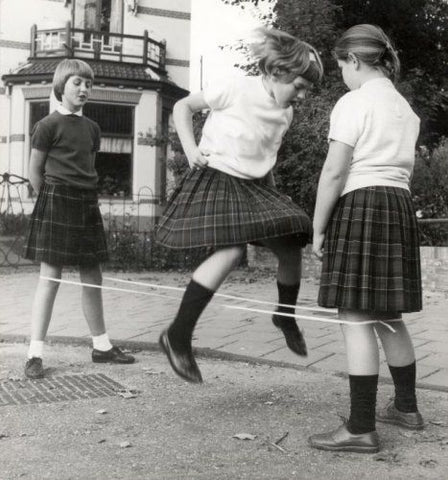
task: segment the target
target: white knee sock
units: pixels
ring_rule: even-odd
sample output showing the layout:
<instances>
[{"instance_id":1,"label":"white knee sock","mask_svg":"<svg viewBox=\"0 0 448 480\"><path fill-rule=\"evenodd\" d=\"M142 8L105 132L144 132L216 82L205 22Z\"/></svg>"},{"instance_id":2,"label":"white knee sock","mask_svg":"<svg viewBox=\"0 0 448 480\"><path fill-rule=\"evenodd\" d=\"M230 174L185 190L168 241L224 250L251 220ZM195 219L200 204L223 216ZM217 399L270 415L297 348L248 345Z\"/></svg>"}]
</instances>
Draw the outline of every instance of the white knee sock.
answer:
<instances>
[{"instance_id":1,"label":"white knee sock","mask_svg":"<svg viewBox=\"0 0 448 480\"><path fill-rule=\"evenodd\" d=\"M44 341L35 340L31 340L30 343L28 353L28 358L37 357L42 358L43 353Z\"/></svg>"},{"instance_id":2,"label":"white knee sock","mask_svg":"<svg viewBox=\"0 0 448 480\"><path fill-rule=\"evenodd\" d=\"M109 337L107 333L106 333L96 336L92 336L93 346L94 349L102 351L107 351L114 347L113 346L110 342Z\"/></svg>"}]
</instances>

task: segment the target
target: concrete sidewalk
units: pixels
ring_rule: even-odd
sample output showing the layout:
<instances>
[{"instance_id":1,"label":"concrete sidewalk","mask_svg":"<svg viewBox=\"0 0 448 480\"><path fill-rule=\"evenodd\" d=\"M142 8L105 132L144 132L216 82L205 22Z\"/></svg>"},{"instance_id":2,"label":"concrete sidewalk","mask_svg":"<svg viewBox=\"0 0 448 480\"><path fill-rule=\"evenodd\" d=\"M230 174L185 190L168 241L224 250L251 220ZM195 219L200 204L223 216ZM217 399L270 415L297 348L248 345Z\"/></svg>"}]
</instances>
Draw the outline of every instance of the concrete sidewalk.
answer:
<instances>
[{"instance_id":1,"label":"concrete sidewalk","mask_svg":"<svg viewBox=\"0 0 448 480\"><path fill-rule=\"evenodd\" d=\"M379 480L441 480L448 477L448 427L445 413L448 409L448 394L432 390L419 390L419 402L427 427L422 431L407 431L392 425L377 424L381 451L372 455L321 451L310 448L306 440L311 434L332 430L340 424L339 414L346 414L349 403L347 381L328 373L238 362L200 358L201 368L206 381L201 385L192 385L180 379L171 372L162 353L143 351L138 354L138 362L132 365L93 364L90 360L90 347L56 344L48 345L45 356L49 375L41 380L21 379L26 346L22 343L1 343L0 348L1 407L0 442L0 479L52 480L359 480L364 478ZM378 392L378 405L382 406L393 393L393 386L382 384Z\"/></svg>"},{"instance_id":2,"label":"concrete sidewalk","mask_svg":"<svg viewBox=\"0 0 448 480\"><path fill-rule=\"evenodd\" d=\"M337 324L308 320L298 321L304 330L309 353L307 358L296 357L285 345L283 335L273 326L269 314L230 309L224 305L232 305L264 310L273 309L253 302L236 301L215 297L205 311L195 332L194 346L203 354L218 355L228 358L239 358L246 357L268 363L276 362L331 373L347 372L342 334ZM178 308L181 292L155 289L105 280L104 286L156 294L149 296L139 293L108 290L103 291L105 314L109 335L117 343L136 348L151 349L157 348L157 340L162 329L170 323ZM448 391L448 351L447 292L425 291L425 307L421 313L403 315L414 340L418 364L418 381L420 387ZM19 271L0 275L0 340L9 341L26 340L29 334L31 306L38 275L37 271ZM70 343L90 343L88 328L82 314L79 286L63 284L59 289L47 338ZM272 274L241 270L233 273L223 286L219 293L274 302L276 298L275 278ZM190 274L148 272L140 274L106 272L103 276L132 281L185 288ZM304 279L298 303L307 306L316 306L318 285L314 279ZM382 354L380 375L389 379L389 373ZM77 273L65 273L63 279L79 282ZM310 315L309 311L300 311L305 315Z\"/></svg>"}]
</instances>

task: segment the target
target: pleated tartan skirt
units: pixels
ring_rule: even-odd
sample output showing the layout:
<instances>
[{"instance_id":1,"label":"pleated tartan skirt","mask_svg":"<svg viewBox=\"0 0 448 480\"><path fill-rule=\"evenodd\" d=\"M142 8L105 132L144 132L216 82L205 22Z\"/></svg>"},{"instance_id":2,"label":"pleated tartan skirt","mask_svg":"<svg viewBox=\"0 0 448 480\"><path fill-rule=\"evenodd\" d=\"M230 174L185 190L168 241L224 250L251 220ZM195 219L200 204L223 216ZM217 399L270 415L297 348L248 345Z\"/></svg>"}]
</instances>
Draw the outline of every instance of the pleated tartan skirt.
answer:
<instances>
[{"instance_id":1,"label":"pleated tartan skirt","mask_svg":"<svg viewBox=\"0 0 448 480\"><path fill-rule=\"evenodd\" d=\"M283 236L295 236L300 247L310 242L312 237L312 226L308 215L287 197L274 188L266 185L264 180L252 180L240 179L211 168L197 170L190 170L173 193L156 230L156 241L169 248L179 249L201 247L220 247L250 243L260 244L263 240Z\"/></svg>"},{"instance_id":2,"label":"pleated tartan skirt","mask_svg":"<svg viewBox=\"0 0 448 480\"><path fill-rule=\"evenodd\" d=\"M318 303L322 307L334 307L372 312L413 312L422 310L422 294L418 228L410 193L406 189L393 187L375 186L355 190L341 197L336 205L327 228Z\"/></svg>"},{"instance_id":3,"label":"pleated tartan skirt","mask_svg":"<svg viewBox=\"0 0 448 480\"><path fill-rule=\"evenodd\" d=\"M36 261L49 263L55 265L92 265L108 260L107 244L96 191L84 190L62 185L54 185L44 184L40 190L30 221L29 229L24 249L24 257Z\"/></svg>"}]
</instances>

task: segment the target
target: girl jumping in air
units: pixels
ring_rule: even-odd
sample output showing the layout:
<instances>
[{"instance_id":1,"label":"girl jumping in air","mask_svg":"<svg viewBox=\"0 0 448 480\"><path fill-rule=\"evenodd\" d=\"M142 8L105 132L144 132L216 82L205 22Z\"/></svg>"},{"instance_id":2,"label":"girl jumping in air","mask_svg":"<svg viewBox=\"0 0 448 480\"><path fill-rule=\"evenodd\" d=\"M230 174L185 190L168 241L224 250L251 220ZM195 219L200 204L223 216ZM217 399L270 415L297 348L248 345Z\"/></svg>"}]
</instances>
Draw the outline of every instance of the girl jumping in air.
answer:
<instances>
[{"instance_id":1,"label":"girl jumping in air","mask_svg":"<svg viewBox=\"0 0 448 480\"><path fill-rule=\"evenodd\" d=\"M174 109L174 121L191 169L172 196L158 228L157 237L160 243L171 248L212 247L214 251L195 271L183 297L179 310L172 324L160 335L160 344L175 372L184 379L193 382L202 382L202 377L192 352L192 334L200 315L228 274L240 261L247 243L255 242L271 249L279 260L277 279L279 307L272 320L275 326L282 330L289 348L299 355L307 355L305 342L295 320L281 313L293 313L299 290L301 271L301 248L310 241L311 223L307 215L287 197L276 190L272 174L281 142L292 121L294 102L304 97L308 89L322 78L323 70L321 60L313 47L281 31L261 29L262 41L253 45L253 53L259 60L260 76L250 76L212 84L202 92L188 96L177 103ZM199 145L195 142L192 124L192 114L210 108Z\"/></svg>"},{"instance_id":2,"label":"girl jumping in air","mask_svg":"<svg viewBox=\"0 0 448 480\"><path fill-rule=\"evenodd\" d=\"M59 63L54 73L53 87L56 98L61 102L56 110L35 124L32 135L29 174L31 185L38 196L32 216L23 257L40 262L40 275L33 303L31 340L24 374L30 378L40 378L45 375L42 361L43 347L59 284L47 278L60 279L63 266L78 266L82 282L100 286L102 282L100 263L108 259L106 240L97 197L98 176L95 167L95 157L100 145L100 128L96 123L82 115L82 109L91 94L94 75L90 66L82 60L66 59ZM82 307L92 335L93 343L92 360L96 362L133 363L134 357L111 345L105 328L101 289L87 286L82 288Z\"/></svg>"},{"instance_id":3,"label":"girl jumping in air","mask_svg":"<svg viewBox=\"0 0 448 480\"><path fill-rule=\"evenodd\" d=\"M377 420L416 430L423 428L423 420L417 408L415 384L416 366L413 345L407 329L401 318L401 313L421 311L422 298L418 230L409 188L414 162L415 148L419 130L419 119L392 83L399 73L400 63L396 52L386 34L378 27L371 25L357 25L346 31L336 44L334 51L344 81L350 91L338 101L331 115L328 154L320 177L314 219L313 251L323 262L318 304L324 307L338 308L340 319L353 322L342 326L347 354L351 405L349 420L334 431L309 437L311 446L318 449L369 453L379 451L379 440L375 426L375 412L379 367L379 351L376 333L381 341L395 386L395 399L376 415ZM389 321L394 333L383 324ZM384 323L362 323L374 320Z\"/></svg>"}]
</instances>

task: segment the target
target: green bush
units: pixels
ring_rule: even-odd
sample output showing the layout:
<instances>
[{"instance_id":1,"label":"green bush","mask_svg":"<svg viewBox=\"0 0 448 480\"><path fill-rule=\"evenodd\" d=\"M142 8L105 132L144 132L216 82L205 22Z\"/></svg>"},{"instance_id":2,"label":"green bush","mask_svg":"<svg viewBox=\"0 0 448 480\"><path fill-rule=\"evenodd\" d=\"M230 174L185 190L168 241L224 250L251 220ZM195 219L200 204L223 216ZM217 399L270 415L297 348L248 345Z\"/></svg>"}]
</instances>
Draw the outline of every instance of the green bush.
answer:
<instances>
[{"instance_id":1,"label":"green bush","mask_svg":"<svg viewBox=\"0 0 448 480\"><path fill-rule=\"evenodd\" d=\"M420 148L417 155L411 189L419 218L448 218L448 138L442 138L438 146L431 152L425 148Z\"/></svg>"},{"instance_id":2,"label":"green bush","mask_svg":"<svg viewBox=\"0 0 448 480\"><path fill-rule=\"evenodd\" d=\"M28 223L28 218L24 213L17 214L2 212L4 213L0 213L0 234L7 236L18 236L25 235L27 231Z\"/></svg>"}]
</instances>

